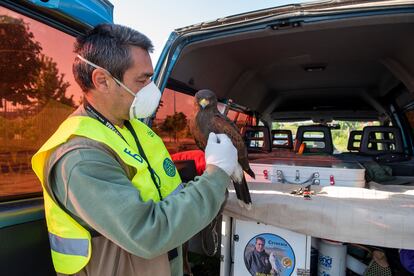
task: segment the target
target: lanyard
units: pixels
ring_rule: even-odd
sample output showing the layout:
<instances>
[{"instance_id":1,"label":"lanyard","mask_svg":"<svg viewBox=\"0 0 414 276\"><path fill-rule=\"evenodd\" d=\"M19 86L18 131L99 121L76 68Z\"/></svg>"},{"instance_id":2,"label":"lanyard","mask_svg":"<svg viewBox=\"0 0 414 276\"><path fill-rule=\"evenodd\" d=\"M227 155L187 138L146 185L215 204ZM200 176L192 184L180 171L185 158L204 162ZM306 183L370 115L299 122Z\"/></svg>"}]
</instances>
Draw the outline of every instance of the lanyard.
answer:
<instances>
[{"instance_id":1,"label":"lanyard","mask_svg":"<svg viewBox=\"0 0 414 276\"><path fill-rule=\"evenodd\" d=\"M147 162L148 166L149 167L147 167L151 175L151 177L154 183L157 188L160 199L161 201L163 198L160 191L161 181L160 177L157 174L152 168L148 160L136 134L130 122L129 121L125 121L124 123L127 128L131 133L133 136L138 148L138 150L142 158Z\"/></svg>"},{"instance_id":2,"label":"lanyard","mask_svg":"<svg viewBox=\"0 0 414 276\"><path fill-rule=\"evenodd\" d=\"M151 178L157 189L160 199L161 201L163 198L160 189L161 184L161 180L159 176L157 174L152 168L147 157L146 156L144 151L135 132L135 131L129 121L125 121L124 123L127 128L131 133L136 143L139 153L141 156L146 162L148 166L147 167L150 173L151 177ZM91 105L85 100L85 104L84 105L86 110L91 113L104 125L113 131L119 136L128 144L126 140L116 127L100 113Z\"/></svg>"},{"instance_id":3,"label":"lanyard","mask_svg":"<svg viewBox=\"0 0 414 276\"><path fill-rule=\"evenodd\" d=\"M86 110L91 113L104 125L113 131L119 136L128 144L126 140L123 136L113 124L108 120L91 105L85 100L85 104L84 105Z\"/></svg>"}]
</instances>

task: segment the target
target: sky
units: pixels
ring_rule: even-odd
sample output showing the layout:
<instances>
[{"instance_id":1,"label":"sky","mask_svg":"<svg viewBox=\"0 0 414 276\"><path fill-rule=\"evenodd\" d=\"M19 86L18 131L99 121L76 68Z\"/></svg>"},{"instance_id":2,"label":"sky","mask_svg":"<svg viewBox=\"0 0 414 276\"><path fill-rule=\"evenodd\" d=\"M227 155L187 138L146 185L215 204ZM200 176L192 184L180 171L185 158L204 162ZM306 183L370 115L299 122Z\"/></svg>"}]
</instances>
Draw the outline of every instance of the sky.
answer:
<instances>
[{"instance_id":1,"label":"sky","mask_svg":"<svg viewBox=\"0 0 414 276\"><path fill-rule=\"evenodd\" d=\"M303 2L303 0L279 0L275 1L265 0L181 0L177 1L157 0L148 1L130 0L109 0L114 6L114 22L131 27L147 35L152 41L155 47L154 52L151 56L154 67L170 34L174 29L227 16L255 10L283 5L294 3Z\"/></svg>"}]
</instances>

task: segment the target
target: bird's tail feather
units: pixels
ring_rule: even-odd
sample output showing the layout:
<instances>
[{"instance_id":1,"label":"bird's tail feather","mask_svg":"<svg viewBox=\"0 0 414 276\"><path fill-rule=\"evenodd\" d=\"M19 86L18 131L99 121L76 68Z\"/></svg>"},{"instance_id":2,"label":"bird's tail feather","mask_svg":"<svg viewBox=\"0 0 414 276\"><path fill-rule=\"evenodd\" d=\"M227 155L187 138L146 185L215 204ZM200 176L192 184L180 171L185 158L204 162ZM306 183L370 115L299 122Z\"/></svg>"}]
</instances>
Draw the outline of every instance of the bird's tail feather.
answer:
<instances>
[{"instance_id":1,"label":"bird's tail feather","mask_svg":"<svg viewBox=\"0 0 414 276\"><path fill-rule=\"evenodd\" d=\"M254 179L255 179L255 173L251 170L250 166L246 172L248 175Z\"/></svg>"},{"instance_id":2,"label":"bird's tail feather","mask_svg":"<svg viewBox=\"0 0 414 276\"><path fill-rule=\"evenodd\" d=\"M239 182L233 181L234 187L235 187L236 195L239 201L240 205L244 205L247 209L251 209L251 207L252 203L250 193L244 175L241 182Z\"/></svg>"}]
</instances>

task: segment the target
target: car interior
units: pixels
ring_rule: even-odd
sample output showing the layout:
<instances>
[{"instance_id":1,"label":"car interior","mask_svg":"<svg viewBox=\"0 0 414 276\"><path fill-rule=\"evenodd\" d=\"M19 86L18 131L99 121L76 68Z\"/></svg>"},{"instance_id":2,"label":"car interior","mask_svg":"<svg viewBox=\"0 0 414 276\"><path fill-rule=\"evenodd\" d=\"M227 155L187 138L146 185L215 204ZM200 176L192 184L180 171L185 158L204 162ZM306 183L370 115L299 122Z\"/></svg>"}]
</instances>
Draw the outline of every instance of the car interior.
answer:
<instances>
[{"instance_id":1,"label":"car interior","mask_svg":"<svg viewBox=\"0 0 414 276\"><path fill-rule=\"evenodd\" d=\"M362 162L375 161L390 167L395 176L408 177L414 175L414 162L411 158L413 147L413 132L408 120L407 110L414 104L414 53L411 49L414 44L414 16L404 13L335 18L322 20L293 20L282 23L269 24L261 29L249 30L241 28L234 32L224 29L208 37L208 29L196 34L209 39L195 39L182 50L166 86L189 95L202 88L212 89L223 102L231 99L229 105L236 104L243 107L246 112L258 118L257 125L244 126L242 130L251 159L263 158L263 156L285 156L305 158L310 155L323 155L327 158ZM349 131L347 151L336 152L332 140L332 123L336 120L361 121L379 121L379 126L366 126L362 129ZM306 123L296 128L293 140L291 130L271 128L273 122L301 121ZM414 178L410 181L405 184L414 184Z\"/></svg>"},{"instance_id":2,"label":"car interior","mask_svg":"<svg viewBox=\"0 0 414 276\"><path fill-rule=\"evenodd\" d=\"M398 11L386 13L349 13L345 15L309 19L302 17L263 23L260 28L248 23L212 28L192 27L175 30L186 43L170 69L166 88L192 96L200 89L209 89L215 92L218 98L227 108L222 109L224 114L230 110L246 114L254 119L243 124L237 123L237 116L232 119L239 127L244 138L251 162L264 159L295 160L310 162L357 162L365 168L365 184L368 189L371 182L386 185L406 185L408 190L414 183L414 162L413 158L414 134L413 112L414 104L414 44L414 15ZM360 126L343 128L342 135L345 140L344 149L338 150L334 133L340 130L339 121L358 122ZM396 250L389 249L387 255L398 254ZM296 124L294 128L288 127L289 123ZM393 269L400 264L392 264Z\"/></svg>"}]
</instances>

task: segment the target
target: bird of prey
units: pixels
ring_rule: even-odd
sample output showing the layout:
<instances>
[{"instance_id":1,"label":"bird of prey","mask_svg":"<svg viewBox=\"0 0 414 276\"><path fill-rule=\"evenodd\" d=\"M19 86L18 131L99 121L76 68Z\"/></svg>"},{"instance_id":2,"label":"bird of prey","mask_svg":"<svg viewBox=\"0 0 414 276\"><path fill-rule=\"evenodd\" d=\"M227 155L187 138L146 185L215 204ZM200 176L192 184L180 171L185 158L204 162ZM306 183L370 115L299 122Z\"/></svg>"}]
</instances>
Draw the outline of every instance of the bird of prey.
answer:
<instances>
[{"instance_id":1,"label":"bird of prey","mask_svg":"<svg viewBox=\"0 0 414 276\"><path fill-rule=\"evenodd\" d=\"M280 263L277 257L275 252L273 251L272 251L269 256L269 261L272 267L274 274L271 275L281 275L282 271L282 268ZM290 265L289 264L289 260L291 264L291 262L289 258L286 257L284 258L287 265L289 265L288 267L292 266Z\"/></svg>"},{"instance_id":2,"label":"bird of prey","mask_svg":"<svg viewBox=\"0 0 414 276\"><path fill-rule=\"evenodd\" d=\"M196 111L195 119L191 131L197 145L201 150L205 150L208 138L210 132L219 133L223 133L227 135L233 143L237 150L238 154L238 165L235 171L231 176L240 205L250 209L252 204L250 195L243 171L244 171L255 179L255 175L249 165L246 146L244 141L237 126L225 116L218 111L217 104L217 96L210 90L204 89L199 91L195 95L195 101L194 103Z\"/></svg>"}]
</instances>

